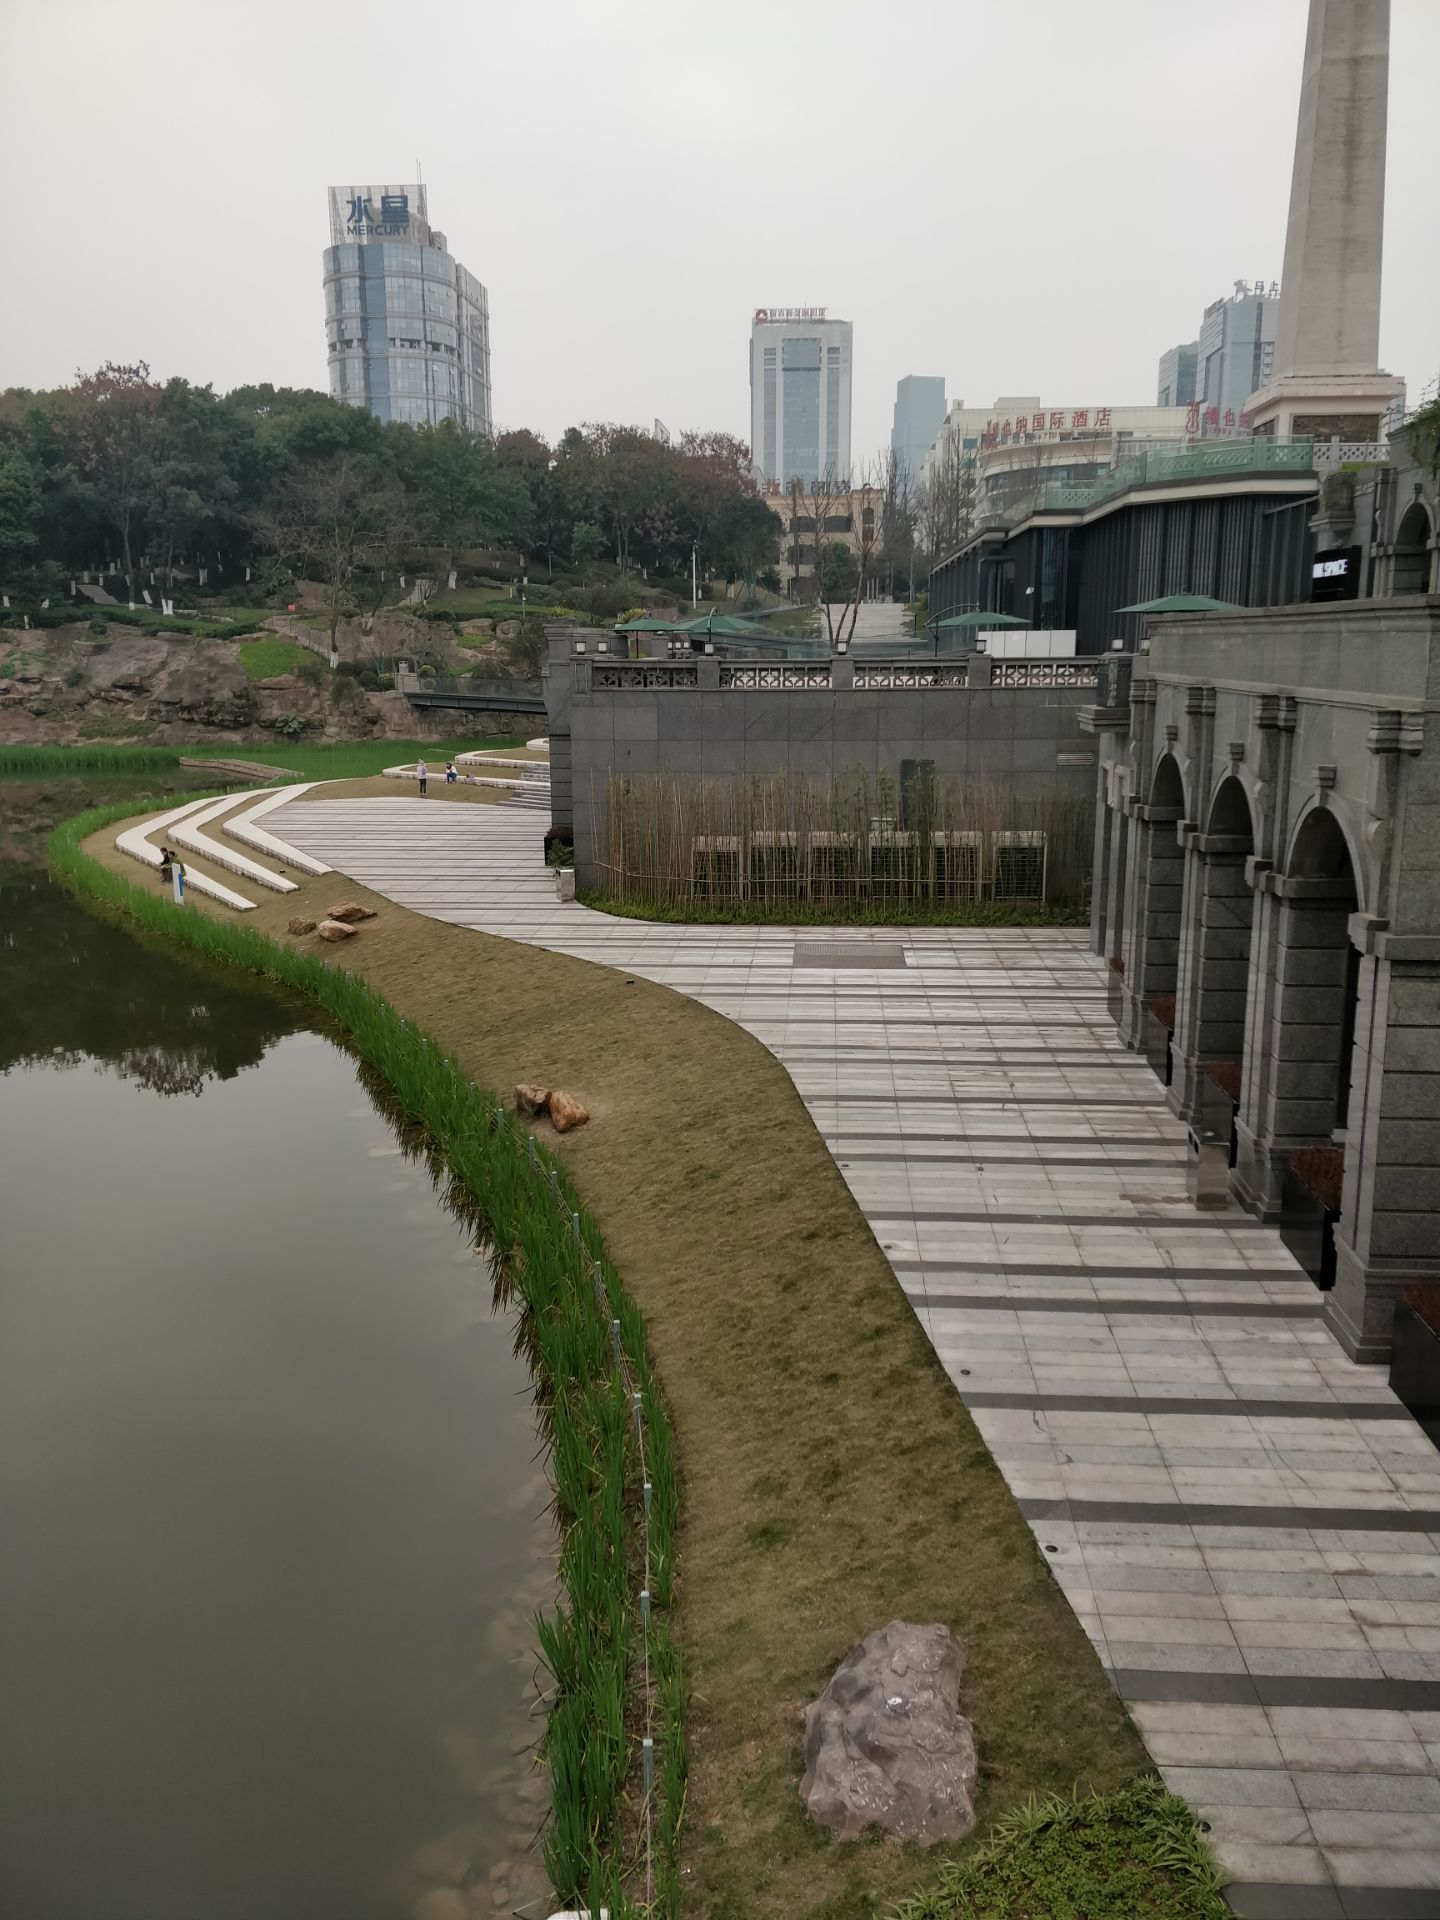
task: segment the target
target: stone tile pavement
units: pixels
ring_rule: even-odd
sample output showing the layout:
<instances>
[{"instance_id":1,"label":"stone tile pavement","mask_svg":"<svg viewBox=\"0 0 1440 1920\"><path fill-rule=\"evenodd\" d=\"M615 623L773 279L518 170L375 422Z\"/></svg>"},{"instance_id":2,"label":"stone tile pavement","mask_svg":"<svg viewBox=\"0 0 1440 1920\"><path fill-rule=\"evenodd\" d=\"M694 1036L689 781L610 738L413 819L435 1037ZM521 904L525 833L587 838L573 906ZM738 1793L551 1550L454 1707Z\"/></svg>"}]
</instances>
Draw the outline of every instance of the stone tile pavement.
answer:
<instances>
[{"instance_id":1,"label":"stone tile pavement","mask_svg":"<svg viewBox=\"0 0 1440 1920\"><path fill-rule=\"evenodd\" d=\"M1165 1777L1209 1821L1237 1911L1259 1920L1433 1920L1440 1916L1440 1456L1390 1393L1381 1370L1350 1363L1322 1326L1320 1297L1271 1231L1238 1211L1200 1215L1185 1197L1186 1139L1145 1062L1120 1047L1106 1009L1104 974L1078 934L1065 930L848 930L845 939L904 944L905 968L796 968L794 930L631 923L558 902L540 858L544 816L525 806L419 809L410 801L311 801L270 815L270 829L392 899L430 915L637 973L691 995L748 1028L785 1064Z\"/></svg>"}]
</instances>

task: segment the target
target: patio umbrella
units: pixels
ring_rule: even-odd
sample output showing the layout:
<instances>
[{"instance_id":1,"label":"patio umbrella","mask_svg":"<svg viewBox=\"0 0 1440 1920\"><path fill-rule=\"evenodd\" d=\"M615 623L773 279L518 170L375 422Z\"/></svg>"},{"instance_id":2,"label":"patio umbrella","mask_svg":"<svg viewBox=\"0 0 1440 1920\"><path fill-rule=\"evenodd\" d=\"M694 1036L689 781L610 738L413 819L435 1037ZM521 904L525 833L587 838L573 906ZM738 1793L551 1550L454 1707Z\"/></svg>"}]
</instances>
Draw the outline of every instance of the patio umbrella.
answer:
<instances>
[{"instance_id":1,"label":"patio umbrella","mask_svg":"<svg viewBox=\"0 0 1440 1920\"><path fill-rule=\"evenodd\" d=\"M989 629L1005 627L1029 627L1032 623L1026 619L1002 613L972 611L961 615L951 616L933 624L939 629L959 628L966 629Z\"/></svg>"},{"instance_id":2,"label":"patio umbrella","mask_svg":"<svg viewBox=\"0 0 1440 1920\"><path fill-rule=\"evenodd\" d=\"M1205 595L1182 592L1116 609L1119 614L1155 614L1206 611L1235 611L1244 610L1236 603L1228 602Z\"/></svg>"},{"instance_id":3,"label":"patio umbrella","mask_svg":"<svg viewBox=\"0 0 1440 1920\"><path fill-rule=\"evenodd\" d=\"M677 623L651 618L642 618L616 624L614 631L622 633L661 633L674 631Z\"/></svg>"}]
</instances>

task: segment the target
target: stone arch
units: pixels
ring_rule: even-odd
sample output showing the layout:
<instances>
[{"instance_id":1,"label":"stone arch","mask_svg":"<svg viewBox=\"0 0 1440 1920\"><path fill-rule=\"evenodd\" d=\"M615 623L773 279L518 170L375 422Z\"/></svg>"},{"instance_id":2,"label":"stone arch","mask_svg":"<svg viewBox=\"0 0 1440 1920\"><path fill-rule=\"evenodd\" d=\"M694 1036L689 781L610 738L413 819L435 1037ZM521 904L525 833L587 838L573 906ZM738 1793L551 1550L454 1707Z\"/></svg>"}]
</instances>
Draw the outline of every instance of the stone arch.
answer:
<instances>
[{"instance_id":1,"label":"stone arch","mask_svg":"<svg viewBox=\"0 0 1440 1920\"><path fill-rule=\"evenodd\" d=\"M1183 779L1175 754L1167 750L1157 761L1152 777L1148 799L1152 809L1173 810L1177 819L1185 818L1185 795Z\"/></svg>"},{"instance_id":2,"label":"stone arch","mask_svg":"<svg viewBox=\"0 0 1440 1920\"><path fill-rule=\"evenodd\" d=\"M1356 911L1366 910L1367 891L1364 862L1357 854L1350 834L1339 814L1322 800L1310 799L1302 808L1293 828L1284 865L1286 878L1310 880L1331 879L1343 881L1348 877L1353 887Z\"/></svg>"},{"instance_id":3,"label":"stone arch","mask_svg":"<svg viewBox=\"0 0 1440 1920\"><path fill-rule=\"evenodd\" d=\"M1137 1026L1149 1062L1166 1085L1170 1083L1172 1068L1171 1040L1176 1023L1176 1001L1186 855L1176 835L1185 815L1185 788L1175 755L1166 750L1156 763L1137 841L1138 881L1137 976L1132 982L1138 1003Z\"/></svg>"},{"instance_id":4,"label":"stone arch","mask_svg":"<svg viewBox=\"0 0 1440 1920\"><path fill-rule=\"evenodd\" d=\"M1230 773L1218 783L1211 801L1206 829L1206 837L1242 838L1248 840L1247 854L1254 852L1254 819L1249 796L1241 779Z\"/></svg>"},{"instance_id":5,"label":"stone arch","mask_svg":"<svg viewBox=\"0 0 1440 1920\"><path fill-rule=\"evenodd\" d=\"M1416 498L1407 508L1397 527L1392 551L1391 574L1391 590L1394 595L1431 592L1434 567L1434 527L1429 509L1422 499Z\"/></svg>"},{"instance_id":6,"label":"stone arch","mask_svg":"<svg viewBox=\"0 0 1440 1920\"><path fill-rule=\"evenodd\" d=\"M1350 1114L1361 956L1350 937L1350 920L1362 901L1360 874L1341 820L1327 805L1312 805L1303 813L1291 841L1279 889L1281 901L1275 958L1276 975L1271 1073L1273 1132L1286 1166L1281 1233L1321 1287L1332 1286L1335 1276L1334 1228L1340 1211Z\"/></svg>"},{"instance_id":7,"label":"stone arch","mask_svg":"<svg viewBox=\"0 0 1440 1920\"><path fill-rule=\"evenodd\" d=\"M1235 1164L1238 1137L1235 1125L1243 1082L1254 902L1246 864L1254 849L1253 817L1248 793L1238 776L1229 773L1216 785L1204 832L1195 838L1190 883L1195 889L1193 941L1181 984L1177 1044L1185 1060L1185 1104L1207 1130L1229 1139L1231 1166Z\"/></svg>"}]
</instances>

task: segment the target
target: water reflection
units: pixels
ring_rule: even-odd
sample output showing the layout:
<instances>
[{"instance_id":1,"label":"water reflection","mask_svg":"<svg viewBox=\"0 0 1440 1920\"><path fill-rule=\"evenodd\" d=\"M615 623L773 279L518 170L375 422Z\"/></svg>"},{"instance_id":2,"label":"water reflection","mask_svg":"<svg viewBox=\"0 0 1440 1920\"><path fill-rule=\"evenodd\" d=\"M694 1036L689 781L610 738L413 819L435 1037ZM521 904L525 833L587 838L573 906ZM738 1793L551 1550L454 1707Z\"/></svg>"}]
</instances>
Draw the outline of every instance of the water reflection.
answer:
<instances>
[{"instance_id":1,"label":"water reflection","mask_svg":"<svg viewBox=\"0 0 1440 1920\"><path fill-rule=\"evenodd\" d=\"M284 1002L94 921L64 896L26 882L0 895L0 1174L0 1695L0 1915L23 1920L453 1920L548 1909L533 1839L544 1817L531 1615L553 1592L553 1542L528 1376L512 1352L513 1326L492 1311L489 1263L396 1139L356 1064ZM204 1086L202 1106L152 1095Z\"/></svg>"},{"instance_id":2,"label":"water reflection","mask_svg":"<svg viewBox=\"0 0 1440 1920\"><path fill-rule=\"evenodd\" d=\"M0 1072L39 1061L60 1070L91 1060L146 1090L166 1095L199 1095L208 1079L226 1080L258 1062L272 1042L297 1028L300 1019L290 1003L220 969L202 968L176 956L160 942L141 940L81 909L44 874L23 871L0 879Z\"/></svg>"}]
</instances>

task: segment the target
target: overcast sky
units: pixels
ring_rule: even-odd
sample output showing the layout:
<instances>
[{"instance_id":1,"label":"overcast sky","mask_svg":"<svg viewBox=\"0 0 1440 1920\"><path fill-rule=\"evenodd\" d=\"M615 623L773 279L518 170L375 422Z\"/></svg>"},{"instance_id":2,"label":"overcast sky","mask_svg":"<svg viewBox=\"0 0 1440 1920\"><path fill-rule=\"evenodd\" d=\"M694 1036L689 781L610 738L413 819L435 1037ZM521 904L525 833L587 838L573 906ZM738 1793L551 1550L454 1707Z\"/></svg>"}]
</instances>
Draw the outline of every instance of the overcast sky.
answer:
<instances>
[{"instance_id":1,"label":"overcast sky","mask_svg":"<svg viewBox=\"0 0 1440 1920\"><path fill-rule=\"evenodd\" d=\"M983 404L1003 391L1092 406L1153 402L1159 352L1196 334L1202 309L1239 279L1280 278L1307 0L849 0L433 0L424 8L367 0L0 0L0 150L9 216L0 297L0 385L54 386L110 357L225 388L250 381L326 385L321 268L331 182L409 182L421 160L433 222L490 292L495 422L554 434L583 418L748 431L748 321L756 305L822 305L855 323L853 451L858 459L887 441L897 377L943 373L950 397ZM1440 70L1440 0L1394 0L1382 364L1408 379L1412 403L1440 371L1440 251L1435 247L1435 73Z\"/></svg>"}]
</instances>

